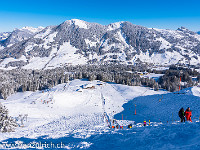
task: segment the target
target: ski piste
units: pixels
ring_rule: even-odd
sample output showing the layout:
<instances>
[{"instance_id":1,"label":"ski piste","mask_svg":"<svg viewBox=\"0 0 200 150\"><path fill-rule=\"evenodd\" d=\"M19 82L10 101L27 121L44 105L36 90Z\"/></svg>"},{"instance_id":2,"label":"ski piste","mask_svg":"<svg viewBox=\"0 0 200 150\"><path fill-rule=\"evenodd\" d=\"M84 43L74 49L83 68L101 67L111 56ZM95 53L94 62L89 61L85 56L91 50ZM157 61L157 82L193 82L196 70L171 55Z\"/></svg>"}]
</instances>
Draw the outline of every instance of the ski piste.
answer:
<instances>
[{"instance_id":1,"label":"ski piste","mask_svg":"<svg viewBox=\"0 0 200 150\"><path fill-rule=\"evenodd\" d=\"M111 128L111 121L105 110L105 102L106 104L105 100L106 102L105 98L104 98L102 93L101 92L102 106L103 110L104 114L103 112L104 121L107 126L107 127Z\"/></svg>"},{"instance_id":2,"label":"ski piste","mask_svg":"<svg viewBox=\"0 0 200 150\"><path fill-rule=\"evenodd\" d=\"M195 143L199 137L199 116L200 112L199 108L200 104L199 100L200 92L200 87L195 87L182 90L179 92L185 92L185 94L174 94L163 90L155 91L146 87L134 87L98 81L74 80L67 83L56 86L48 90L44 91L17 93L9 97L6 101L2 101L2 104L6 106L9 110L9 114L14 117L18 116L20 114L28 114L27 122L24 121L24 128L16 128L16 131L11 133L0 134L0 140L3 141L9 140L11 142L21 141L23 143L34 140L37 142L47 139L41 137L46 137L51 140L63 138L67 145L73 149L73 145L77 149L81 148L77 146L82 142L85 142L90 145L89 148L93 149L93 146L101 147L103 140L111 142L110 139L120 140L125 139L120 143L134 146L125 140L127 136L130 138L136 147L141 148L140 144L135 143L147 140L153 144L156 147L159 142L163 144L165 138L169 137L176 141L174 134L182 134L193 139ZM186 107L190 106L192 110L192 123L189 122L181 123L177 113L181 107L187 108ZM153 140L156 133L161 138L154 144ZM52 98L54 103L42 103L41 101L47 100ZM114 124L115 128L112 128L112 120L116 120L117 124ZM102 141L95 140L95 137L103 138ZM81 87L95 86L95 88L83 88ZM143 121L147 121L147 124L144 128ZM123 129L117 128L115 127L119 124ZM135 103L136 105L137 114L135 116ZM132 123L132 129L127 127ZM73 142L78 140L80 142L72 144ZM188 139L184 142L189 145ZM195 133L193 133L193 127L195 129ZM171 143L177 147L176 143ZM149 125L148 121L151 120L150 125ZM146 144L143 148L148 147ZM196 135L193 137L190 135ZM171 144L170 142L165 144Z\"/></svg>"}]
</instances>

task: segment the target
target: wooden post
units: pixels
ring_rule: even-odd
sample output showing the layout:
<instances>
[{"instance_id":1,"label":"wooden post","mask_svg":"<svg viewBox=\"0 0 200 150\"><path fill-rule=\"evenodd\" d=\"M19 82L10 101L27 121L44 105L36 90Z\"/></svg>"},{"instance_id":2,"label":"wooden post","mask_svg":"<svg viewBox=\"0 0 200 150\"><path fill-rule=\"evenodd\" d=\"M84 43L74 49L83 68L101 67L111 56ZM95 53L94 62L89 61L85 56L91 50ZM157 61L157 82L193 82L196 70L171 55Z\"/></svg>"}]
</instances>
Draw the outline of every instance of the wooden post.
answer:
<instances>
[{"instance_id":1,"label":"wooden post","mask_svg":"<svg viewBox=\"0 0 200 150\"><path fill-rule=\"evenodd\" d=\"M179 92L180 94L181 84L181 78L180 76L180 81L179 88Z\"/></svg>"},{"instance_id":2,"label":"wooden post","mask_svg":"<svg viewBox=\"0 0 200 150\"><path fill-rule=\"evenodd\" d=\"M136 103L135 105L135 116L136 114Z\"/></svg>"},{"instance_id":3,"label":"wooden post","mask_svg":"<svg viewBox=\"0 0 200 150\"><path fill-rule=\"evenodd\" d=\"M122 121L123 119L123 113L122 115ZM121 129L123 129L123 126L121 126Z\"/></svg>"},{"instance_id":4,"label":"wooden post","mask_svg":"<svg viewBox=\"0 0 200 150\"><path fill-rule=\"evenodd\" d=\"M150 119L149 121L149 127L150 125Z\"/></svg>"}]
</instances>

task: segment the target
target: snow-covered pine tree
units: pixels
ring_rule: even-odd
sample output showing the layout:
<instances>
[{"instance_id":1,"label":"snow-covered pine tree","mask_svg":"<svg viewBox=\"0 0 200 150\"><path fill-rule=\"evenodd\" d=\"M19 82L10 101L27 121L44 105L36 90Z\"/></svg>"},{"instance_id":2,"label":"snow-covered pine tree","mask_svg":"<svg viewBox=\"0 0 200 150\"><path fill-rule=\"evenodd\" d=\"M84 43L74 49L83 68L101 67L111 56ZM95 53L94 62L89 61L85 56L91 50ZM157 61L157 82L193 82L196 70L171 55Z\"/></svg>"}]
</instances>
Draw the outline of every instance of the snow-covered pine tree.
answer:
<instances>
[{"instance_id":1,"label":"snow-covered pine tree","mask_svg":"<svg viewBox=\"0 0 200 150\"><path fill-rule=\"evenodd\" d=\"M0 132L13 132L16 127L18 126L14 119L8 115L8 109L0 103Z\"/></svg>"}]
</instances>

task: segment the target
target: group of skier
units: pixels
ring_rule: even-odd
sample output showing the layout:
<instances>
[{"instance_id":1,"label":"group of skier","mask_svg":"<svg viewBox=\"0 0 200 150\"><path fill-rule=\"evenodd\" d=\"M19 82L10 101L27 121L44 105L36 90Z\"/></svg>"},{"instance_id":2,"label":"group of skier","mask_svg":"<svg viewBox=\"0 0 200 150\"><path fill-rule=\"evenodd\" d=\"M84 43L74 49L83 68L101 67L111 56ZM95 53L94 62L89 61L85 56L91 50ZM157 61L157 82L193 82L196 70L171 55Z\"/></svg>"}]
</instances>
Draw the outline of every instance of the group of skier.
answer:
<instances>
[{"instance_id":1,"label":"group of skier","mask_svg":"<svg viewBox=\"0 0 200 150\"><path fill-rule=\"evenodd\" d=\"M191 118L192 114L192 112L189 107L186 109L186 110L185 112L183 107L182 107L179 112L178 114L181 120L182 123L184 121L185 123L185 117L186 119L186 120L192 122Z\"/></svg>"}]
</instances>

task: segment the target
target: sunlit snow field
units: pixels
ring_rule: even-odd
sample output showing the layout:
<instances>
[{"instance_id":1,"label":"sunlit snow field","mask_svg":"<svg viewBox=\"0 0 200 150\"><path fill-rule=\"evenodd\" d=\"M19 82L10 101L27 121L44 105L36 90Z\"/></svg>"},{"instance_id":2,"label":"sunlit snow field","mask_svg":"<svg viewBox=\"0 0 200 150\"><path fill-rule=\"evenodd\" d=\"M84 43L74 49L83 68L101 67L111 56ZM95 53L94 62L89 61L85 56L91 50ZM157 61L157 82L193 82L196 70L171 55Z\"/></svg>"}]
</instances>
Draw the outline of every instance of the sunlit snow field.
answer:
<instances>
[{"instance_id":1,"label":"sunlit snow field","mask_svg":"<svg viewBox=\"0 0 200 150\"><path fill-rule=\"evenodd\" d=\"M17 122L21 127L16 128L16 131L11 133L0 133L0 143L9 146L8 144L18 145L20 149L25 148L30 148L31 143L34 150L36 144L38 149L42 149L48 146L49 149L111 149L196 149L200 149L200 125L199 121L200 111L200 88L196 87L185 89L178 94L170 93L164 90L154 91L149 88L136 86L134 87L98 81L74 80L67 83L56 86L50 90L31 92L17 93L8 97L7 101L0 100L2 104L6 106L9 110L9 115L16 118L20 115L28 114L27 120L23 121L23 127L20 121ZM179 123L178 112L181 107L185 108L190 107L193 115L192 118L193 122ZM123 129L110 129L104 117L105 112L109 119L117 119L118 124L124 127ZM132 122L134 128L128 129L126 126ZM145 119L148 122L145 128L142 123ZM148 121L151 120L150 127ZM136 116L135 114L136 107Z\"/></svg>"}]
</instances>

